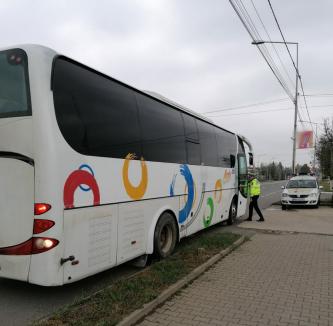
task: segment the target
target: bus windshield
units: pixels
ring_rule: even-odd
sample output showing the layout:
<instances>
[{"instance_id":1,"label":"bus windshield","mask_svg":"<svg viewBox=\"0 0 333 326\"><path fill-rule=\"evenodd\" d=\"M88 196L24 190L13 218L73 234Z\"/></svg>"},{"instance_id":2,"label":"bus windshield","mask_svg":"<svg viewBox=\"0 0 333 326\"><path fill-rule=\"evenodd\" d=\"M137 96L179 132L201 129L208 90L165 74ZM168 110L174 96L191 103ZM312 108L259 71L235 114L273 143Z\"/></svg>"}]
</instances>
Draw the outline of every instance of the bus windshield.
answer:
<instances>
[{"instance_id":1,"label":"bus windshield","mask_svg":"<svg viewBox=\"0 0 333 326\"><path fill-rule=\"evenodd\" d=\"M13 117L18 116L31 115L28 80L27 55L22 49L14 49L13 50L1 51L0 54L0 118Z\"/></svg>"}]
</instances>

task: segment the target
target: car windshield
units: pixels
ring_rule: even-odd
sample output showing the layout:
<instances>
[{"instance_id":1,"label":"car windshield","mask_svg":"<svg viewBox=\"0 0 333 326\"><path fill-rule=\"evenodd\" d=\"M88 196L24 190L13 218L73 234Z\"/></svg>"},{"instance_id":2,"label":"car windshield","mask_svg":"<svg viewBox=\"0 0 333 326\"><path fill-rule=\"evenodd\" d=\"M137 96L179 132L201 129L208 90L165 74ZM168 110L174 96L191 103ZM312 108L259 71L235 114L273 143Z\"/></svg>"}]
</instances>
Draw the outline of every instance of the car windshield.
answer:
<instances>
[{"instance_id":1,"label":"car windshield","mask_svg":"<svg viewBox=\"0 0 333 326\"><path fill-rule=\"evenodd\" d=\"M27 66L27 55L22 49L14 49L12 50L4 51L0 52L0 118L19 116L26 115L30 115L31 113L29 93Z\"/></svg>"},{"instance_id":2,"label":"car windshield","mask_svg":"<svg viewBox=\"0 0 333 326\"><path fill-rule=\"evenodd\" d=\"M286 188L316 188L317 186L317 185L315 180L290 180L288 183Z\"/></svg>"}]
</instances>

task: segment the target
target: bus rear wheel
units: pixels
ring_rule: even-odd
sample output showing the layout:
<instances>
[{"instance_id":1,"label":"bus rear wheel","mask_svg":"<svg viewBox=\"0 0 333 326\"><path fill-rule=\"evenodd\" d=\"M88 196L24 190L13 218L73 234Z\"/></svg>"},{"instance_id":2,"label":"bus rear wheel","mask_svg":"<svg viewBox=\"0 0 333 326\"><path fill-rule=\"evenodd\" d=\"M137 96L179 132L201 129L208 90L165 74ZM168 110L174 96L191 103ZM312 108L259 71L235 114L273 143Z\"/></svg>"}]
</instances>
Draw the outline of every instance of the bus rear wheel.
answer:
<instances>
[{"instance_id":1,"label":"bus rear wheel","mask_svg":"<svg viewBox=\"0 0 333 326\"><path fill-rule=\"evenodd\" d=\"M154 234L154 253L158 256L162 258L168 257L173 251L176 245L177 239L177 226L174 218L171 214L166 212L167 213L162 214L157 223Z\"/></svg>"},{"instance_id":2,"label":"bus rear wheel","mask_svg":"<svg viewBox=\"0 0 333 326\"><path fill-rule=\"evenodd\" d=\"M229 212L229 217L227 221L228 226L229 225L232 225L234 222L237 216L237 204L236 199L233 199L233 200L230 207Z\"/></svg>"}]
</instances>

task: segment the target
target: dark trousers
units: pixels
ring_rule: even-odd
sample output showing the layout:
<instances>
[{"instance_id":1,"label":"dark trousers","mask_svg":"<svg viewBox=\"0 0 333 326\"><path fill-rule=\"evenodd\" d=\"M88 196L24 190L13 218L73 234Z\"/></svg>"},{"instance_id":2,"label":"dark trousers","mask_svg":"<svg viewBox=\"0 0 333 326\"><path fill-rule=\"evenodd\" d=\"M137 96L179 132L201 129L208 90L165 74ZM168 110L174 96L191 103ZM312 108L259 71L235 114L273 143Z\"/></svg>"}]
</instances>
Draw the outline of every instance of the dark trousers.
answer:
<instances>
[{"instance_id":1,"label":"dark trousers","mask_svg":"<svg viewBox=\"0 0 333 326\"><path fill-rule=\"evenodd\" d=\"M260 210L258 205L258 201L259 195L251 197L251 199L249 207L249 219L252 219L253 211L253 207L259 216L261 218L259 219L264 219L262 214Z\"/></svg>"}]
</instances>

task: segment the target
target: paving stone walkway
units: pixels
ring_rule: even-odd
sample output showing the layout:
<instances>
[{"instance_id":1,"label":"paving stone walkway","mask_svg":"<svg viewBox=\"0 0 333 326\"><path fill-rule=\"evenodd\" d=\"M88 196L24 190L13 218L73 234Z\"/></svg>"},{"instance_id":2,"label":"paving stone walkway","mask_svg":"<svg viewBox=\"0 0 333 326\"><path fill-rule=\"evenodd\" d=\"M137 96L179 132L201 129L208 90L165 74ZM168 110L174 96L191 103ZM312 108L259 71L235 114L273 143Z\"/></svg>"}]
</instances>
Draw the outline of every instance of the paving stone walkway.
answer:
<instances>
[{"instance_id":1,"label":"paving stone walkway","mask_svg":"<svg viewBox=\"0 0 333 326\"><path fill-rule=\"evenodd\" d=\"M239 325L258 325L262 326L279 325L283 326L292 325L333 325L333 236L283 233L279 234L270 234L258 233L249 241L214 266L190 285L142 321L140 325L144 326L163 325L224 325L228 326Z\"/></svg>"}]
</instances>

